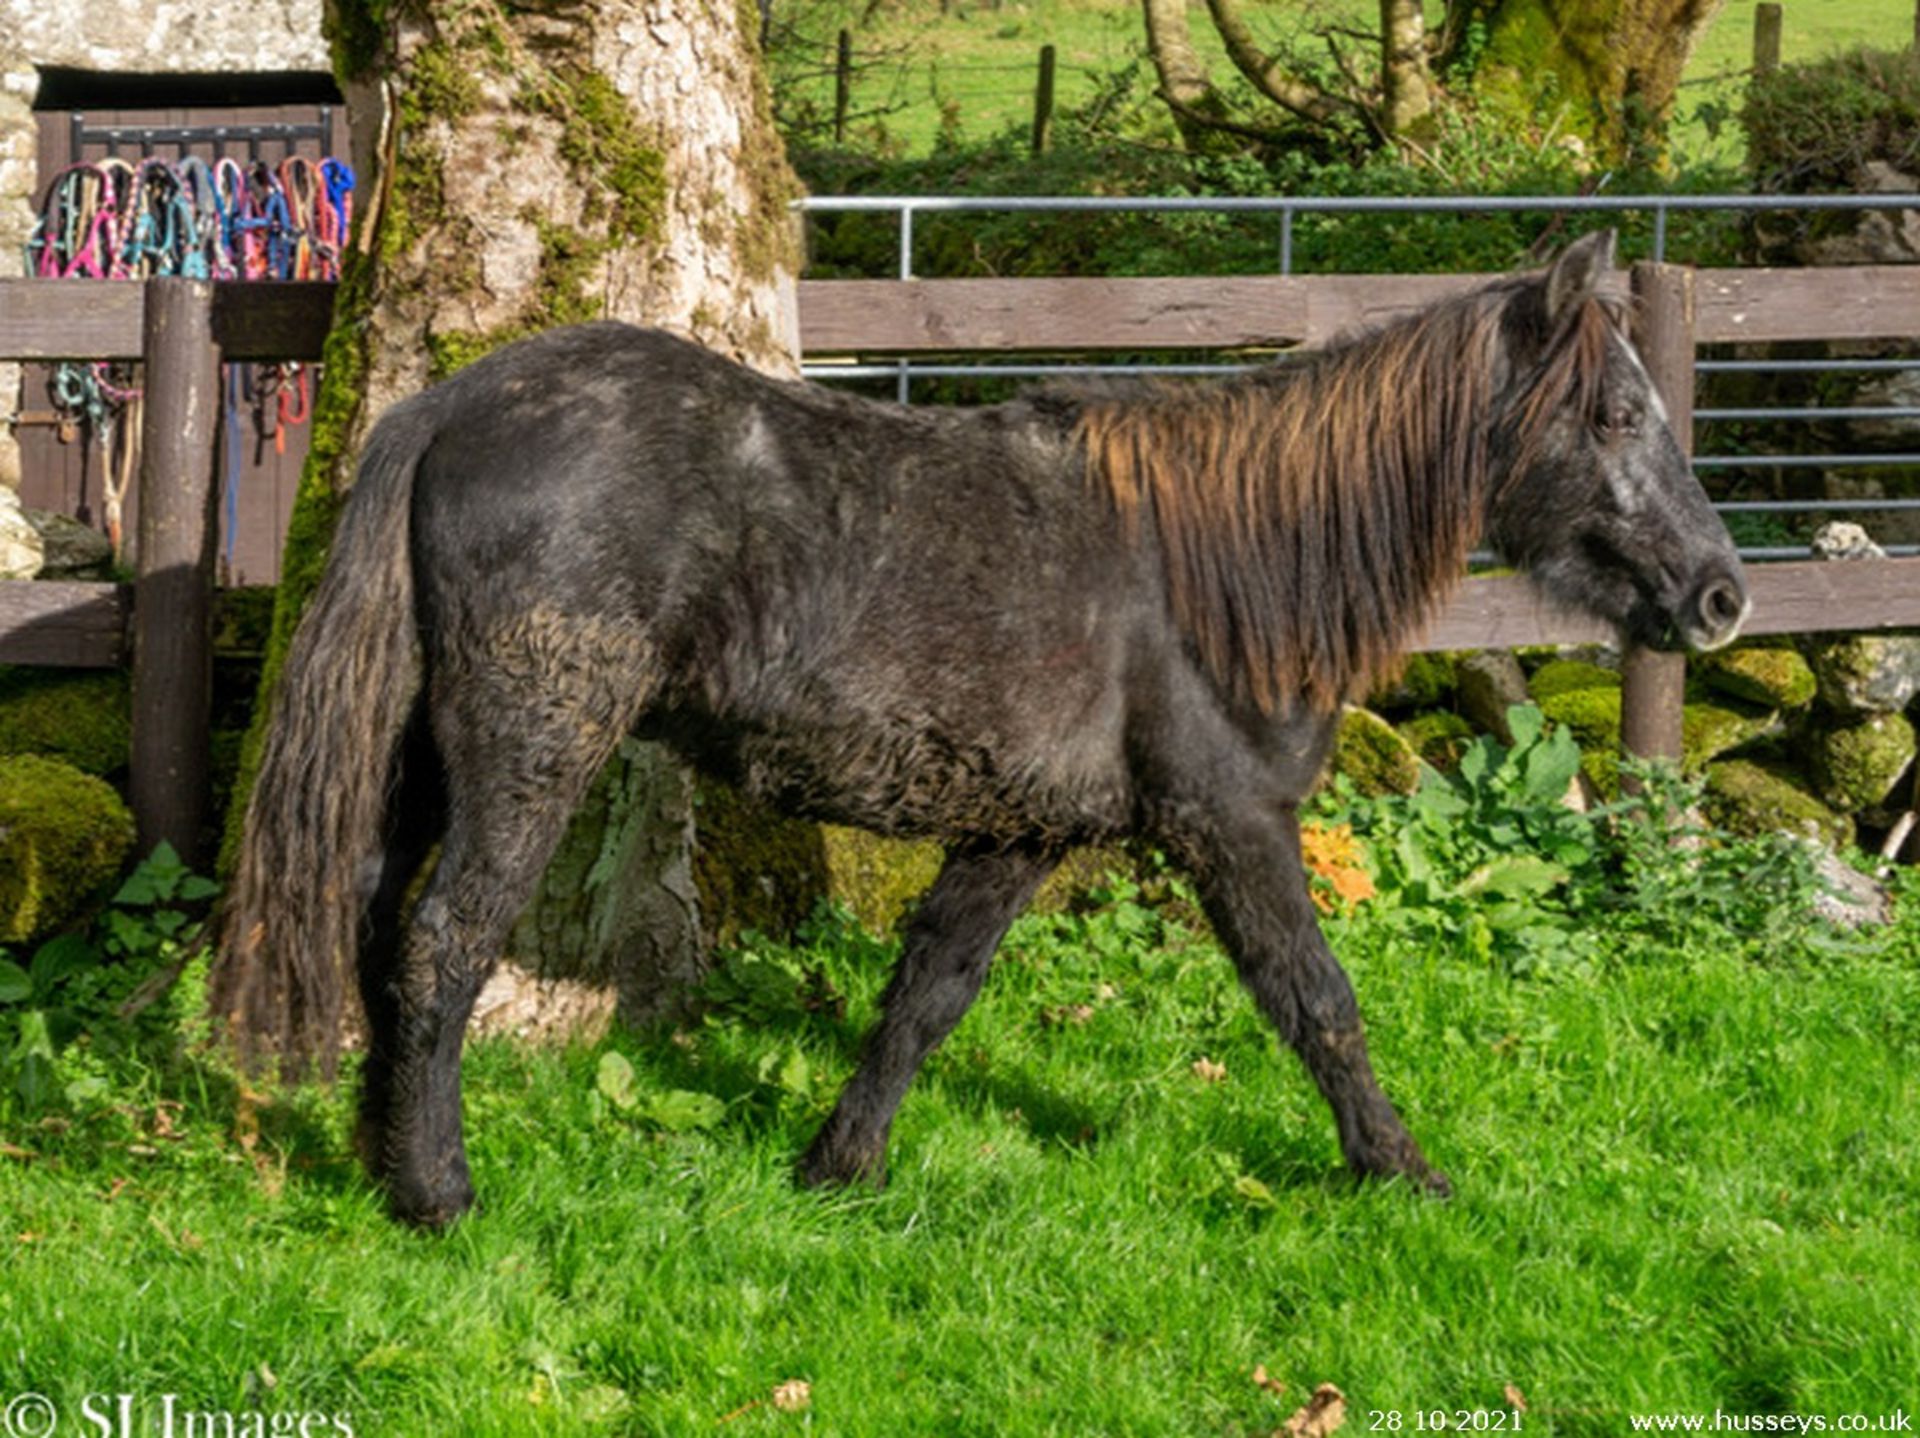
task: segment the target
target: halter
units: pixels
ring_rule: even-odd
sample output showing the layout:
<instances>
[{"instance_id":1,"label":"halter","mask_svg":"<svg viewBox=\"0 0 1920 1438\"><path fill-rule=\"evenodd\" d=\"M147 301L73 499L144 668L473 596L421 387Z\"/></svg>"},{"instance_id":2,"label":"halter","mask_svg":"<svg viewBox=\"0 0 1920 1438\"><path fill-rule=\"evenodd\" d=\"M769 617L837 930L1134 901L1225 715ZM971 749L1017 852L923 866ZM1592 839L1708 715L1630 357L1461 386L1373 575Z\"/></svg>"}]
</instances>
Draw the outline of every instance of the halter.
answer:
<instances>
[{"instance_id":1,"label":"halter","mask_svg":"<svg viewBox=\"0 0 1920 1438\"><path fill-rule=\"evenodd\" d=\"M226 280L337 280L351 222L354 171L341 161L295 155L272 168L261 162L248 171L231 158L144 158L135 165L114 156L67 166L51 179L25 248L25 270L36 278L129 280L165 276ZM64 444L85 427L103 458L102 507L117 559L122 548L121 507L137 465L141 392L132 366L66 362L55 367L48 384ZM238 396L253 397L256 432L262 445L271 436L277 453L285 453L287 428L311 417L310 377L304 365L225 366L228 417L227 558L231 559L239 479Z\"/></svg>"}]
</instances>

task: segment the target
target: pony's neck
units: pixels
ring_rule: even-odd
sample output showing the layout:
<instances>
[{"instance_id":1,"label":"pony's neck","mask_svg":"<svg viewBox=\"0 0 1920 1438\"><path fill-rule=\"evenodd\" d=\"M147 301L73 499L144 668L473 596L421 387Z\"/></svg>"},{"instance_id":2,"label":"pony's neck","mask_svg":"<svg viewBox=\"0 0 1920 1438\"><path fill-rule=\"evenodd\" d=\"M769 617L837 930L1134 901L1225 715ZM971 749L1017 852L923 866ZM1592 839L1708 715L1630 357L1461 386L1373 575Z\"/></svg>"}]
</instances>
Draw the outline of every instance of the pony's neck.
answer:
<instances>
[{"instance_id":1,"label":"pony's neck","mask_svg":"<svg viewBox=\"0 0 1920 1438\"><path fill-rule=\"evenodd\" d=\"M1136 532L1150 519L1156 532L1174 614L1197 656L1220 685L1265 713L1302 709L1330 712L1389 672L1459 576L1484 519L1484 482L1492 419L1493 309L1478 296L1449 303L1302 361L1208 388L1160 391L1144 402L1089 405L1079 425L1091 472L1110 493L1124 521Z\"/></svg>"}]
</instances>

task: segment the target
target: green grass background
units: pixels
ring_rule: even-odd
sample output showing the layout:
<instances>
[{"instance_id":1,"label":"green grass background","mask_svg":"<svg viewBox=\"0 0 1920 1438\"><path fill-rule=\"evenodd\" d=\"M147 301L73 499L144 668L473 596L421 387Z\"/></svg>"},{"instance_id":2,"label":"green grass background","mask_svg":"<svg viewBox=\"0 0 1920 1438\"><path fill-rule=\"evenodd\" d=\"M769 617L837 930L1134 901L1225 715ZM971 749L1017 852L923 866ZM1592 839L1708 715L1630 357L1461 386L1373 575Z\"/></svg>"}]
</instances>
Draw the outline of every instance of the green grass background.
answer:
<instances>
[{"instance_id":1,"label":"green grass background","mask_svg":"<svg viewBox=\"0 0 1920 1438\"><path fill-rule=\"evenodd\" d=\"M346 1099L312 1095L267 1105L250 1148L235 1131L231 1088L212 1070L189 1069L166 1083L183 1107L157 1123L151 1102L73 1129L26 1132L0 1164L0 1392L43 1392L71 1412L86 1393L179 1394L204 1408L346 1411L360 1434L1267 1434L1324 1381L1350 1396L1349 1432L1369 1432L1368 1410L1499 1409L1509 1383L1528 1401L1523 1432L1617 1434L1635 1410L1876 1414L1919 1401L1920 960L1910 922L1875 954L1834 961L1769 951L1763 934L1708 952L1641 946L1585 980L1524 980L1398 939L1362 914L1332 927L1362 995L1382 1079L1459 1195L1443 1204L1394 1186L1355 1188L1340 1167L1329 1116L1292 1059L1278 1050L1209 941L1126 904L1090 918L1023 919L975 1008L905 1101L885 1192L804 1193L788 1177L872 1010L891 949L833 925L802 956L850 1000L843 1016L798 1010L708 1023L673 1041L616 1035L646 1089L697 1088L728 1100L727 1118L709 1132L667 1136L612 1114L594 1094L598 1052L478 1044L468 1063L469 1125L482 1210L442 1238L392 1227L348 1160ZM776 1411L772 1387L795 1377L812 1384L805 1412ZM1275 1396L1250 1380L1257 1363L1287 1387ZM1226 1066L1223 1083L1194 1074L1200 1057Z\"/></svg>"},{"instance_id":2,"label":"green grass background","mask_svg":"<svg viewBox=\"0 0 1920 1438\"><path fill-rule=\"evenodd\" d=\"M932 0L900 0L872 6L864 0L824 0L783 11L809 40L818 61L804 87L824 113L831 115L833 38L842 25L852 28L863 66L853 94L853 111L898 104L881 122L909 154L926 153L940 131L942 105L951 102L963 133L976 138L1031 121L1038 49L1049 42L1058 46L1057 102L1063 109L1089 100L1103 78L1145 53L1140 8L1129 0L954 0L943 18ZM1737 162L1741 151L1736 125L1723 124L1714 136L1698 116L1702 106L1738 106L1741 73L1751 64L1754 0L1727 0L1694 51L1678 102L1675 140L1680 163ZM1915 9L1910 0L1786 0L1782 41L1785 62L1807 60L1861 45L1897 47L1912 41ZM1363 0L1267 0L1247 6L1250 21L1263 42L1299 35L1316 54L1324 52L1308 26L1332 22L1360 28L1377 25L1378 7ZM1223 82L1233 73L1202 5L1193 7L1192 27L1196 43Z\"/></svg>"}]
</instances>

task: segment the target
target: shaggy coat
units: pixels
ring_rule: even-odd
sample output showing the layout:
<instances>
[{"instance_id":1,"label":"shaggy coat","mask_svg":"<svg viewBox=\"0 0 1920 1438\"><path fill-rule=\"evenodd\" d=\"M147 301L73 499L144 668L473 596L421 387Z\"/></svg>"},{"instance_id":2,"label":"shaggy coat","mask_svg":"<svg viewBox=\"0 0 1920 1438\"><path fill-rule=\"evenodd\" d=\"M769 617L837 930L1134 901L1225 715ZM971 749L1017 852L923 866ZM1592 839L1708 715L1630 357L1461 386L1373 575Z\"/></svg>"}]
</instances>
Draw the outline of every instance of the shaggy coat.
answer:
<instances>
[{"instance_id":1,"label":"shaggy coat","mask_svg":"<svg viewBox=\"0 0 1920 1438\"><path fill-rule=\"evenodd\" d=\"M1595 296L1612 237L1576 244L1549 273L1499 282L1313 356L1214 386L1054 389L986 410L907 409L761 377L671 335L609 323L562 329L507 347L387 414L371 439L327 571L291 648L230 901L214 1002L238 1037L330 1065L354 967L369 1028L362 1140L402 1217L444 1224L471 1203L458 1099L461 1038L474 998L586 786L622 736L637 732L790 814L948 842L948 862L919 907L858 1070L801 1167L810 1182L879 1176L892 1115L917 1067L970 1005L1004 929L1069 846L1139 834L1188 870L1253 996L1323 1089L1352 1167L1444 1188L1373 1079L1352 990L1321 938L1301 870L1295 809L1323 763L1338 706L1386 670L1444 598L1476 537L1487 533L1549 588L1650 642L1721 642L1746 608L1737 559L1676 445L1615 311ZM434 843L441 855L417 904L401 901Z\"/></svg>"}]
</instances>

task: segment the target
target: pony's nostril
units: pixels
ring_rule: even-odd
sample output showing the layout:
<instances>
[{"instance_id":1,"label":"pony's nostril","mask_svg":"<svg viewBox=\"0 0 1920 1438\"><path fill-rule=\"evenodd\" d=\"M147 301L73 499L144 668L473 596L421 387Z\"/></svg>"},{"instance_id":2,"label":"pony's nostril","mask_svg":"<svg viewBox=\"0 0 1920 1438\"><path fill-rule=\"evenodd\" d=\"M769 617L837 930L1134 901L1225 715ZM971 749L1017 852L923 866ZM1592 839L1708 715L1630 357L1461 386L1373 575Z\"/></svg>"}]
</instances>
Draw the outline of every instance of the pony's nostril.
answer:
<instances>
[{"instance_id":1,"label":"pony's nostril","mask_svg":"<svg viewBox=\"0 0 1920 1438\"><path fill-rule=\"evenodd\" d=\"M1715 648L1732 640L1747 613L1748 603L1743 586L1733 579L1722 578L1711 581L1702 587L1695 600L1697 632L1690 642L1696 648Z\"/></svg>"}]
</instances>

